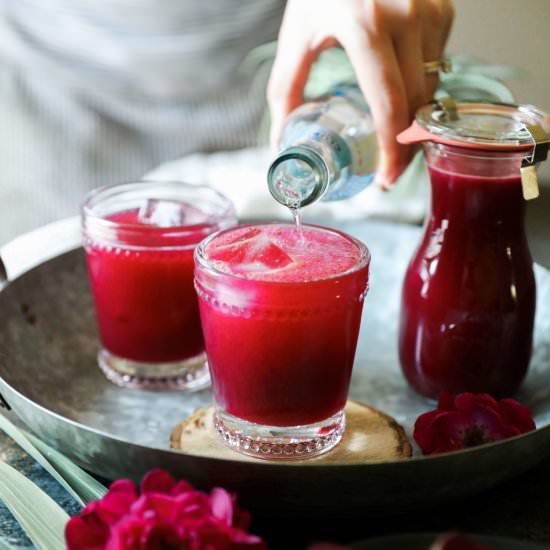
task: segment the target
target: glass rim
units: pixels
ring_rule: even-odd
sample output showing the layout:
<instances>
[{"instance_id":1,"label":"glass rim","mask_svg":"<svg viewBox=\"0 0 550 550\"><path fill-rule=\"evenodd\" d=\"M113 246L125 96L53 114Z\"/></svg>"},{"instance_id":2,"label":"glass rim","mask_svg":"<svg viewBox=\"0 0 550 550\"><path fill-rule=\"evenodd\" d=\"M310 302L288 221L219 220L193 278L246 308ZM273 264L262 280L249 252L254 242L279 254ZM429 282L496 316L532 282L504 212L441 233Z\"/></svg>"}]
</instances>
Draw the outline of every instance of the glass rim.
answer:
<instances>
[{"instance_id":1,"label":"glass rim","mask_svg":"<svg viewBox=\"0 0 550 550\"><path fill-rule=\"evenodd\" d=\"M223 233L243 228L252 228L261 226L284 225L282 226L296 227L291 223L287 223L276 221L269 221L267 222L252 222L221 229L209 235L199 243L194 252L195 268L199 267L212 274L218 277L225 277L245 281L250 281L255 284L266 285L276 285L280 286L302 284L318 284L348 276L359 271L370 264L371 258L371 254L367 245L360 240L339 229L315 224L303 224L303 227L314 228L338 234L342 236L355 244L359 250L360 256L356 263L346 270L326 277L305 281L284 281L253 279L249 279L241 275L225 272L215 268L205 255L205 248L216 238Z\"/></svg>"},{"instance_id":2,"label":"glass rim","mask_svg":"<svg viewBox=\"0 0 550 550\"><path fill-rule=\"evenodd\" d=\"M312 193L306 198L301 200L297 207L303 207L308 205L315 201L324 194L328 187L329 170L325 161L321 154L311 148L301 145L297 145L286 149L279 153L272 162L268 170L268 188L271 194L276 201L285 206L290 207L284 199L284 197L278 193L274 184L276 172L283 163L293 160L298 160L303 162L309 166L315 177L315 184Z\"/></svg>"},{"instance_id":3,"label":"glass rim","mask_svg":"<svg viewBox=\"0 0 550 550\"><path fill-rule=\"evenodd\" d=\"M203 237L213 232L212 227L218 226L216 231L225 228L227 223L234 223L238 220L234 204L228 197L211 186L203 184L194 184L177 180L162 180L142 179L105 185L91 190L84 198L80 205L81 223L84 233L90 233L90 222L93 227L93 232L98 232L98 237L109 241L118 240L112 236L116 233L121 234L139 236L146 233L164 237L168 240L172 239L189 237L202 232ZM179 188L198 193L209 194L201 199L213 202L218 201L221 207L220 212L210 215L206 222L184 225L166 226L146 225L141 223L113 221L98 213L94 210L104 201L113 200L133 191L141 191L158 186L167 190ZM169 242L165 244L150 246L137 244L133 245L122 245L126 248L140 249L145 248L163 249L168 248L184 248L195 245L180 245ZM174 196L174 200L186 199ZM198 231L198 227L205 226L202 230ZM125 209L115 210L114 213Z\"/></svg>"}]
</instances>

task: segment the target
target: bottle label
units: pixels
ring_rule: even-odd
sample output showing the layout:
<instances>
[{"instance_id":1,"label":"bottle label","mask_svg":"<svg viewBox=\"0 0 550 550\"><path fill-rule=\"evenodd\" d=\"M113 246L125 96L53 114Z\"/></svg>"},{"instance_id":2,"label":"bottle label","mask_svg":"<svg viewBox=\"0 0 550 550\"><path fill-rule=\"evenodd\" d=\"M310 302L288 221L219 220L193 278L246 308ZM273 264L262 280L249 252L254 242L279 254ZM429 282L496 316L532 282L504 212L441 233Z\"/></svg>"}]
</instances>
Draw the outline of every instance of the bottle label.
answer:
<instances>
[{"instance_id":1,"label":"bottle label","mask_svg":"<svg viewBox=\"0 0 550 550\"><path fill-rule=\"evenodd\" d=\"M370 134L362 134L356 137L352 137L348 138L347 144L351 151L352 161L352 170L355 175L361 176L373 174L376 169L378 146L376 134L372 133Z\"/></svg>"},{"instance_id":2,"label":"bottle label","mask_svg":"<svg viewBox=\"0 0 550 550\"><path fill-rule=\"evenodd\" d=\"M337 133L329 128L316 123L310 123L302 125L298 125L289 137L289 142L295 145L315 143L331 151L335 169L339 170L352 164L352 158L350 149L343 138Z\"/></svg>"}]
</instances>

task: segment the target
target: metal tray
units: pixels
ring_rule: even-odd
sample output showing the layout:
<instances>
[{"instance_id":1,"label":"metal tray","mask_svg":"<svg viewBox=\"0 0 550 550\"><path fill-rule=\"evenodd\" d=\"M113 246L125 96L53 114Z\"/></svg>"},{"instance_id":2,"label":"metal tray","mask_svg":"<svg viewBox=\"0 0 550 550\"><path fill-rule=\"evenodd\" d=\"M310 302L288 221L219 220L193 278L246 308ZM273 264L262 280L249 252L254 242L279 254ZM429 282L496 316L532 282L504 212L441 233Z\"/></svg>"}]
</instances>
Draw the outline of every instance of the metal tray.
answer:
<instances>
[{"instance_id":1,"label":"metal tray","mask_svg":"<svg viewBox=\"0 0 550 550\"><path fill-rule=\"evenodd\" d=\"M0 293L0 392L5 402L35 433L92 472L105 478L140 477L150 468L163 467L203 488L219 484L239 492L240 501L256 510L309 513L386 512L403 511L480 491L522 472L550 454L550 319L542 307L538 307L535 332L535 346L530 373L518 397L533 410L539 430L499 443L434 457L416 457L411 460L353 465L323 465L314 463L252 463L239 460L217 460L170 451L168 444L171 429L197 407L211 402L209 389L193 394L173 392L162 393L120 389L106 381L94 362L98 343L82 249L73 250L43 263L11 282ZM396 347L397 320L402 276L420 236L419 228L372 222L339 226L367 243L372 252L371 289L366 302L350 397L370 403L396 418L410 432L417 414L433 406L409 390L399 370ZM537 266L538 305L550 304L550 273Z\"/></svg>"}]
</instances>

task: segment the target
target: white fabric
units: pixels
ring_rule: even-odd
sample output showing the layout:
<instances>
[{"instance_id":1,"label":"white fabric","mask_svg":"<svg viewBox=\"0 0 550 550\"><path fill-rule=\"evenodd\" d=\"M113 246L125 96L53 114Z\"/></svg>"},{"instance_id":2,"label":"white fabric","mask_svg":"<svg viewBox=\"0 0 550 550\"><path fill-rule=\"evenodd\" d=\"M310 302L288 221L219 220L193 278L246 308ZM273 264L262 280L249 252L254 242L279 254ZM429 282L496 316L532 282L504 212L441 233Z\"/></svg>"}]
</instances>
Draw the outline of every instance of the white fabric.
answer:
<instances>
[{"instance_id":1,"label":"white fabric","mask_svg":"<svg viewBox=\"0 0 550 550\"><path fill-rule=\"evenodd\" d=\"M196 152L235 149L258 144L259 126L267 108L265 98L266 65L258 72L242 70L242 63L252 49L276 38L284 5L283 0L75 0L0 0L0 108L3 132L0 138L0 245L21 233L75 213L84 195L94 187L135 179L163 162Z\"/></svg>"},{"instance_id":2,"label":"white fabric","mask_svg":"<svg viewBox=\"0 0 550 550\"><path fill-rule=\"evenodd\" d=\"M24 67L40 70L49 69L55 75L98 91L124 93L126 100L145 97L165 102L192 102L214 93L235 79L239 65L252 48L276 38L284 6L284 0L99 0L0 0L0 54Z\"/></svg>"}]
</instances>

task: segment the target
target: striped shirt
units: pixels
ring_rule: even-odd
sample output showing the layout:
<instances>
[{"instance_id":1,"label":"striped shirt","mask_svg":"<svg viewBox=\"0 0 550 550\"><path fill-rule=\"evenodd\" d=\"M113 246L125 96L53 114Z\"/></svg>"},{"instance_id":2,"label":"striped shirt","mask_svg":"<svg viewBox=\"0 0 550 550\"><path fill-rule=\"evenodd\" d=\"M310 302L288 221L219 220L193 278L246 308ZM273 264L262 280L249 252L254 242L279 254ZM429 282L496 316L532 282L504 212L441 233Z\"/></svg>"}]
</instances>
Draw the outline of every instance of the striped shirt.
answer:
<instances>
[{"instance_id":1,"label":"striped shirt","mask_svg":"<svg viewBox=\"0 0 550 550\"><path fill-rule=\"evenodd\" d=\"M83 194L95 186L136 178L160 163L196 151L208 151L249 146L256 141L259 120L265 109L264 91L250 86L254 76L238 71L243 60L252 48L276 38L284 6L283 0L0 0L0 107L5 115L0 145L0 244L18 233L63 216L75 214Z\"/></svg>"}]
</instances>

